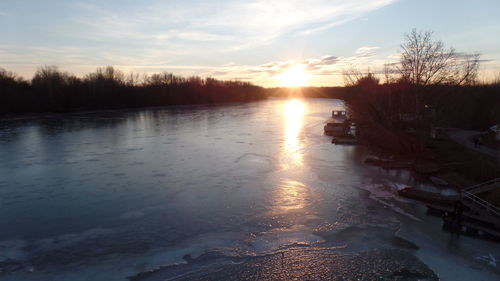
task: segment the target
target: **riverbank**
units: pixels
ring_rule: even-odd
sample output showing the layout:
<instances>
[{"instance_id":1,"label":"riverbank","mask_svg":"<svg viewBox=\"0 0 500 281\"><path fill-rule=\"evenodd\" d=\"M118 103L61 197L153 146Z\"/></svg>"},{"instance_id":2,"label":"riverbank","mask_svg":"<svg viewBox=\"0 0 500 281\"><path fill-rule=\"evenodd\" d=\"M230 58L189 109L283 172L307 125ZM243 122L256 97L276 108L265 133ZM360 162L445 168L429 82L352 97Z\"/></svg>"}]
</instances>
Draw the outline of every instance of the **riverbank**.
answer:
<instances>
[{"instance_id":1,"label":"riverbank","mask_svg":"<svg viewBox=\"0 0 500 281\"><path fill-rule=\"evenodd\" d=\"M367 163L379 166L386 169L408 169L415 173L415 177L441 187L453 188L459 191L467 187L500 177L500 169L497 158L468 148L468 146L455 142L448 136L438 139L431 138L428 128L409 133L400 131L390 130L382 126L359 118L357 122L361 128L360 141L372 149L377 158L367 159ZM500 191L494 190L480 196L500 207Z\"/></svg>"}]
</instances>

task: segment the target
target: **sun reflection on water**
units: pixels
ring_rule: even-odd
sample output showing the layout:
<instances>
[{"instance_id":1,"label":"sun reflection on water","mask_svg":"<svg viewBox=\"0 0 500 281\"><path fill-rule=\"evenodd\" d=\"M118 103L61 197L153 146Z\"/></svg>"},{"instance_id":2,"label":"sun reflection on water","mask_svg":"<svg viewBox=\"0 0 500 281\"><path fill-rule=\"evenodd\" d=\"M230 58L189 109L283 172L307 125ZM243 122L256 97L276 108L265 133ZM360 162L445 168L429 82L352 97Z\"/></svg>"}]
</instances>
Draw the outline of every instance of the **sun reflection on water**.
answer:
<instances>
[{"instance_id":1,"label":"sun reflection on water","mask_svg":"<svg viewBox=\"0 0 500 281\"><path fill-rule=\"evenodd\" d=\"M282 179L278 187L277 192L274 203L276 207L274 211L276 213L284 213L304 208L305 204L307 190L306 185L298 181Z\"/></svg>"},{"instance_id":2,"label":"sun reflection on water","mask_svg":"<svg viewBox=\"0 0 500 281\"><path fill-rule=\"evenodd\" d=\"M283 168L288 168L291 166L303 166L303 156L301 151L302 147L300 140L300 134L302 129L303 123L303 119L305 111L305 107L303 102L294 98L293 100L288 100L284 105L283 111L285 123L284 155Z\"/></svg>"},{"instance_id":3,"label":"sun reflection on water","mask_svg":"<svg viewBox=\"0 0 500 281\"><path fill-rule=\"evenodd\" d=\"M309 188L303 181L305 171L304 167L304 146L301 136L303 127L305 110L304 102L299 99L290 99L281 104L281 112L283 120L283 142L281 148L281 156L280 160L282 169L279 175L279 179L276 183L272 198L272 208L269 214L273 219L277 219L279 223L286 225L291 224L299 223L307 217L304 212L307 212L307 199L309 195Z\"/></svg>"}]
</instances>

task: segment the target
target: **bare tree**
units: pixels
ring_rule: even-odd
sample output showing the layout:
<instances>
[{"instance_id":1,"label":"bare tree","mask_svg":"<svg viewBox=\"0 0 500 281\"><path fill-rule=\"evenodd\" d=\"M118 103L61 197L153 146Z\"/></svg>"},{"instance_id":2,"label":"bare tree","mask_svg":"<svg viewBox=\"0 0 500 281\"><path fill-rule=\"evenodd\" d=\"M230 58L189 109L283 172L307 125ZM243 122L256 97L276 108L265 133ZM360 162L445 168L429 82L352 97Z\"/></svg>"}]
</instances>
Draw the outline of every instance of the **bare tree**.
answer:
<instances>
[{"instance_id":1,"label":"bare tree","mask_svg":"<svg viewBox=\"0 0 500 281\"><path fill-rule=\"evenodd\" d=\"M477 72L479 65L479 54L467 54L457 53L453 47L447 48L443 42L439 40L432 40L432 31L419 32L414 28L410 33L405 35L405 42L401 45L402 51L398 71L404 79L417 86L422 86L434 84L445 84L454 85L473 84L477 76Z\"/></svg>"},{"instance_id":2,"label":"bare tree","mask_svg":"<svg viewBox=\"0 0 500 281\"><path fill-rule=\"evenodd\" d=\"M397 69L400 74L402 79L407 81L414 86L415 106L415 115L416 113L415 126L417 127L421 117L420 113L421 111L419 95L422 86L441 84L442 85L472 85L476 81L479 64L479 54L473 54L457 53L453 47L447 48L443 42L439 40L433 40L432 35L432 31L418 32L415 28L411 32L405 35L405 42L401 45L402 51L399 64L397 65Z\"/></svg>"},{"instance_id":3,"label":"bare tree","mask_svg":"<svg viewBox=\"0 0 500 281\"><path fill-rule=\"evenodd\" d=\"M480 58L479 60L480 56L479 54L466 54L462 56L466 58L461 62L462 66L458 68L459 72L456 76L461 77L457 84L461 84L470 85L476 84L477 80L477 74L479 66Z\"/></svg>"},{"instance_id":4,"label":"bare tree","mask_svg":"<svg viewBox=\"0 0 500 281\"><path fill-rule=\"evenodd\" d=\"M397 63L385 63L384 66L383 71L384 83L386 84L390 84L396 82L398 79L397 74L398 72L396 68Z\"/></svg>"},{"instance_id":5,"label":"bare tree","mask_svg":"<svg viewBox=\"0 0 500 281\"><path fill-rule=\"evenodd\" d=\"M139 73L130 72L127 76L126 74L125 83L125 85L130 87L134 87L135 86L140 85L140 80L141 78Z\"/></svg>"},{"instance_id":6,"label":"bare tree","mask_svg":"<svg viewBox=\"0 0 500 281\"><path fill-rule=\"evenodd\" d=\"M352 66L348 69L344 69L342 72L343 77L345 86L353 86L357 84L359 80L360 80L366 75L360 71L356 68Z\"/></svg>"},{"instance_id":7,"label":"bare tree","mask_svg":"<svg viewBox=\"0 0 500 281\"><path fill-rule=\"evenodd\" d=\"M499 72L497 73L496 73L492 81L491 82L492 85L500 85L500 72Z\"/></svg>"},{"instance_id":8,"label":"bare tree","mask_svg":"<svg viewBox=\"0 0 500 281\"><path fill-rule=\"evenodd\" d=\"M39 67L33 77L31 82L34 87L40 90L45 91L49 98L52 99L58 89L59 89L67 83L69 75L60 71L56 66L42 66L44 67Z\"/></svg>"},{"instance_id":9,"label":"bare tree","mask_svg":"<svg viewBox=\"0 0 500 281\"><path fill-rule=\"evenodd\" d=\"M6 70L1 67L0 68L0 88L9 84L21 83L25 83L24 79L16 74L12 72Z\"/></svg>"}]
</instances>

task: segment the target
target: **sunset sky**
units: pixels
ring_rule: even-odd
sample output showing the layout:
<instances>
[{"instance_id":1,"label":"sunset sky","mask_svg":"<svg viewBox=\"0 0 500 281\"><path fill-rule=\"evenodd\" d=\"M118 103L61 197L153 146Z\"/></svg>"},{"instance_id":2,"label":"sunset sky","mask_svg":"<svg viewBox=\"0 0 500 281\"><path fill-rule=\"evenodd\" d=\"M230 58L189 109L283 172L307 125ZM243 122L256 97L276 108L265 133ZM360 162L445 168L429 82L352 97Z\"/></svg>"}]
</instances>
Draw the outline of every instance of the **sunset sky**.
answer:
<instances>
[{"instance_id":1,"label":"sunset sky","mask_svg":"<svg viewBox=\"0 0 500 281\"><path fill-rule=\"evenodd\" d=\"M93 71L96 67L112 65L125 72L151 73L167 71L184 76L191 75L209 76L222 79L241 79L265 86L276 86L283 82L279 75L289 68L299 64L308 76L308 85L342 85L342 70L353 66L363 70L377 71L386 62L395 62L404 34L412 30L434 30L434 38L442 40L459 51L481 53L481 80L500 74L500 0L348 0L326 0L298 1L294 0L254 1L239 0L171 1L148 0L144 1L118 0L79 1L61 0L0 0L0 66L28 78L42 65L56 65L61 70L80 75Z\"/></svg>"}]
</instances>

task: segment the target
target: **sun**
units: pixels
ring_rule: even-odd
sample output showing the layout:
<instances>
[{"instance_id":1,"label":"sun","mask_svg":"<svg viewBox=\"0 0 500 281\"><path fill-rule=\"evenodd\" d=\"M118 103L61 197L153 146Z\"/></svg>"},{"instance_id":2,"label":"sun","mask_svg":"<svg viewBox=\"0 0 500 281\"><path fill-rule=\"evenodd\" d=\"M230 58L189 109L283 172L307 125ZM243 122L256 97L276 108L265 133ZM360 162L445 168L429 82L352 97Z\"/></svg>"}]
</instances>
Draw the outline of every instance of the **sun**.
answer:
<instances>
[{"instance_id":1,"label":"sun","mask_svg":"<svg viewBox=\"0 0 500 281\"><path fill-rule=\"evenodd\" d=\"M277 75L277 79L279 80L280 84L280 86L285 87L300 87L307 86L309 81L309 75L305 70L305 66L301 64L297 64L288 68L283 72L281 74Z\"/></svg>"}]
</instances>

